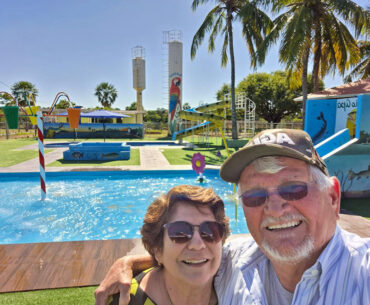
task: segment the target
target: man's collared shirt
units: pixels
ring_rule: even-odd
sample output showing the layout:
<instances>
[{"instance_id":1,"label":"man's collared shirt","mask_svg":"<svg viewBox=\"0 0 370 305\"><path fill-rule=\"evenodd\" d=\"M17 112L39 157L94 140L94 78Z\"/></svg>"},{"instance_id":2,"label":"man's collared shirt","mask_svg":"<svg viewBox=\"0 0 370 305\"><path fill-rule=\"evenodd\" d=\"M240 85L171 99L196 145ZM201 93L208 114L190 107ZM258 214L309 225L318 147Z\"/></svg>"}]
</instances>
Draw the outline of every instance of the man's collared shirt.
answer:
<instances>
[{"instance_id":1,"label":"man's collared shirt","mask_svg":"<svg viewBox=\"0 0 370 305\"><path fill-rule=\"evenodd\" d=\"M337 226L335 234L314 265L305 271L293 294L292 305L350 305L357 304L370 305L370 239L365 239L341 229ZM267 276L267 269L269 265L269 261L252 238L239 238L231 241L224 247L221 265L215 279L215 285L220 305L232 304L237 305L249 304L258 305L274 305L268 303L264 287Z\"/></svg>"}]
</instances>

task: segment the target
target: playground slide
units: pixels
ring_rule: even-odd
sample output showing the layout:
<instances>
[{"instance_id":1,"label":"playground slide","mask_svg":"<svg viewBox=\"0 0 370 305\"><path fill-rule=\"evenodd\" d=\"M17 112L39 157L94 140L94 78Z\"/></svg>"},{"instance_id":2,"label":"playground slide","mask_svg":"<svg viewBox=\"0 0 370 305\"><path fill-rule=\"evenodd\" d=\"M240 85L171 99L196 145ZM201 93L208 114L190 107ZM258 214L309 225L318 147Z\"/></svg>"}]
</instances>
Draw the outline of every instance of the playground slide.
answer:
<instances>
[{"instance_id":1,"label":"playground slide","mask_svg":"<svg viewBox=\"0 0 370 305\"><path fill-rule=\"evenodd\" d=\"M203 131L205 126L209 126L211 129L215 128L219 128L223 126L224 117L216 115L210 112L220 109L229 108L230 106L230 101L223 101L215 103L200 106L194 109L188 109L184 111L180 111L179 114L180 118L191 121L202 121L202 123L196 125L186 129L180 130L172 134L172 141L186 136L191 132L193 134L199 133Z\"/></svg>"},{"instance_id":2,"label":"playground slide","mask_svg":"<svg viewBox=\"0 0 370 305\"><path fill-rule=\"evenodd\" d=\"M330 137L321 142L314 146L320 156L325 160L326 159L340 151L357 142L359 140L356 138L351 139L350 135L349 130L348 128L341 130Z\"/></svg>"},{"instance_id":3,"label":"playground slide","mask_svg":"<svg viewBox=\"0 0 370 305\"><path fill-rule=\"evenodd\" d=\"M189 135L190 132L196 134L202 131L204 127L211 124L211 122L203 122L203 123L195 125L189 128L184 129L174 133L172 136L172 140L181 139L181 138L186 136Z\"/></svg>"}]
</instances>

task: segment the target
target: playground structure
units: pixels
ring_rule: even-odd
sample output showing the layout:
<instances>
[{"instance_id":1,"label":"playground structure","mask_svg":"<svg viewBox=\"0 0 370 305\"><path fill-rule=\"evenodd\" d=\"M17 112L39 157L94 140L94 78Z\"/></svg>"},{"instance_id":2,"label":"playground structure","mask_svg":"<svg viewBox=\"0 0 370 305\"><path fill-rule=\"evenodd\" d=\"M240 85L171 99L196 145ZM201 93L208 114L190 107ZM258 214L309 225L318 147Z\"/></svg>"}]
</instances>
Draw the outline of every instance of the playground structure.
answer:
<instances>
[{"instance_id":1,"label":"playground structure","mask_svg":"<svg viewBox=\"0 0 370 305\"><path fill-rule=\"evenodd\" d=\"M197 122L194 126L177 131L172 134L172 140L181 139L186 136L201 133L208 135L210 130L215 129L219 129L221 133L222 137L224 137L224 133L223 128L225 127L226 115L227 110L231 107L230 95L226 94L224 100L224 101L203 105L198 107L185 110L179 112L179 119L190 121ZM245 93L239 93L236 97L236 109L244 109L244 134L246 135L253 136L255 129L255 103L247 97ZM222 112L223 109L224 116L214 114L217 113Z\"/></svg>"},{"instance_id":2,"label":"playground structure","mask_svg":"<svg viewBox=\"0 0 370 305\"><path fill-rule=\"evenodd\" d=\"M51 105L47 114L50 115L51 115L54 110L56 105L61 97L66 97L68 101L70 104L71 106L72 104L72 103L67 93L63 92L58 92L55 97L52 104Z\"/></svg>"},{"instance_id":3,"label":"playground structure","mask_svg":"<svg viewBox=\"0 0 370 305\"><path fill-rule=\"evenodd\" d=\"M10 94L6 92L0 92L6 94L11 97L13 101L16 105L5 106L1 107L3 112L9 129L14 129L18 128L19 109L21 109L30 120L33 125L37 124L38 143L39 153L40 184L41 194L41 200L45 200L46 196L46 184L45 165L44 148L43 141L44 137L43 132L43 120L41 111L39 111L39 107L35 106L35 100L32 94L28 94L28 99L26 92L23 92L25 100L29 108L24 109L23 107L18 105L18 101ZM32 99L33 105L28 101Z\"/></svg>"},{"instance_id":4,"label":"playground structure","mask_svg":"<svg viewBox=\"0 0 370 305\"><path fill-rule=\"evenodd\" d=\"M6 92L0 92L0 93L9 95L15 103L14 105L0 107L4 114L7 125L9 129L17 129L18 127L19 110L23 111L24 115L29 118L32 124L37 124L37 128L39 153L40 175L41 193L41 200L46 199L46 186L45 167L44 146L43 142L44 138L44 117L57 116L52 114L53 111L57 102L61 96L66 96L69 102L70 100L67 94L63 92L59 92L56 96L47 114L43 114L35 104L35 101L32 95L27 96L24 92L24 97L28 107L28 109L18 105L17 100L10 94ZM124 144L118 143L79 143L77 144L71 144L70 150L64 154L65 158L68 160L127 160L130 158L130 147ZM79 123L81 115L81 107L75 107L73 108L67 108L67 114L70 127L75 130L79 127ZM33 105L29 102L32 98Z\"/></svg>"},{"instance_id":5,"label":"playground structure","mask_svg":"<svg viewBox=\"0 0 370 305\"><path fill-rule=\"evenodd\" d=\"M14 129L18 128L18 116L19 118L18 111L21 110L24 114L26 116L30 119L32 125L37 125L36 113L40 107L36 106L34 97L32 93L27 94L26 92L21 92L27 104L26 109L22 106L18 105L18 101L8 92L0 92L0 96L2 94L9 96L12 99L13 103L12 105L2 106L1 108L3 112L6 119L7 125L9 129ZM28 101L32 100L32 104Z\"/></svg>"},{"instance_id":6,"label":"playground structure","mask_svg":"<svg viewBox=\"0 0 370 305\"><path fill-rule=\"evenodd\" d=\"M222 131L224 124L225 118L215 114L211 113L223 108L225 112L230 106L230 101L226 100L226 101L203 105L198 107L180 111L178 115L181 119L190 121L197 122L194 126L174 132L172 135L172 140L180 139L191 134L195 134L200 133L206 131L207 134L210 129L218 128Z\"/></svg>"},{"instance_id":7,"label":"playground structure","mask_svg":"<svg viewBox=\"0 0 370 305\"><path fill-rule=\"evenodd\" d=\"M205 133L207 139L210 129L218 128L221 132L223 138L222 124L225 127L226 109L230 107L231 96L226 94L223 101L209 104L195 108L182 111L182 55L183 51L182 36L182 32L177 30L163 32L163 44L167 53L167 62L165 62L165 69L166 78L165 82L166 94L168 98L168 134L172 136L172 140L181 139L185 136L188 136L190 131L192 135L201 133ZM245 136L253 136L255 128L255 103L247 97L245 93L241 93L236 95L236 109L244 109L244 132ZM183 120L199 122L196 125L189 128L181 129ZM224 117L211 113L224 108Z\"/></svg>"},{"instance_id":8,"label":"playground structure","mask_svg":"<svg viewBox=\"0 0 370 305\"><path fill-rule=\"evenodd\" d=\"M340 181L343 196L351 198L370 198L370 104L370 94L361 94L352 97L344 98L306 100L305 130L311 137L320 156L324 159L329 171L330 175L337 176Z\"/></svg>"}]
</instances>

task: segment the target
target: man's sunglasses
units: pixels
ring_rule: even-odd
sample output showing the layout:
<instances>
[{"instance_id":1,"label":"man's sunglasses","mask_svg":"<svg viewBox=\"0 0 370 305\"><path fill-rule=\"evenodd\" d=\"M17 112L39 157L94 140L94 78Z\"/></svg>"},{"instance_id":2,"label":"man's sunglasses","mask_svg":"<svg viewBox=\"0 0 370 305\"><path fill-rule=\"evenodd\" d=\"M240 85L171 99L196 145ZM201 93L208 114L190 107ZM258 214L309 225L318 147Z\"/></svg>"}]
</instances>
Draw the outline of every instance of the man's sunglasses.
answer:
<instances>
[{"instance_id":1,"label":"man's sunglasses","mask_svg":"<svg viewBox=\"0 0 370 305\"><path fill-rule=\"evenodd\" d=\"M203 222L199 225L193 225L185 221L174 221L176 222L168 223L163 225L167 230L168 235L170 239L176 243L185 243L191 240L194 234L194 228L198 226L200 236L204 241L209 242L217 242L221 240L224 234L225 230L223 225L215 221L207 221Z\"/></svg>"},{"instance_id":2,"label":"man's sunglasses","mask_svg":"<svg viewBox=\"0 0 370 305\"><path fill-rule=\"evenodd\" d=\"M257 188L249 190L240 195L240 198L246 207L256 207L260 206L264 204L271 194L275 194L278 193L280 197L286 200L291 201L298 200L303 198L307 196L308 190L308 184L304 182L289 182L282 184L275 189L271 191L269 191L263 188Z\"/></svg>"}]
</instances>

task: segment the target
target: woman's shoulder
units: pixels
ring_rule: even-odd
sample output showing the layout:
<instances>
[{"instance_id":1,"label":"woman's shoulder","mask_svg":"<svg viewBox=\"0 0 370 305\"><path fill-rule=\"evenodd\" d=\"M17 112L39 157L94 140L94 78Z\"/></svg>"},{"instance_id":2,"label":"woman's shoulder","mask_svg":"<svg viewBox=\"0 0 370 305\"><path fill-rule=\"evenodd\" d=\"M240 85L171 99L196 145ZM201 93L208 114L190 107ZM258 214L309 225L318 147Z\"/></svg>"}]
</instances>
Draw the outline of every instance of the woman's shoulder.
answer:
<instances>
[{"instance_id":1,"label":"woman's shoulder","mask_svg":"<svg viewBox=\"0 0 370 305\"><path fill-rule=\"evenodd\" d=\"M148 272L149 272L154 269L152 268L150 268L143 271L132 279L130 293L131 296L135 296L138 292L138 289L140 293L141 292L145 293L140 287L140 283Z\"/></svg>"},{"instance_id":2,"label":"woman's shoulder","mask_svg":"<svg viewBox=\"0 0 370 305\"><path fill-rule=\"evenodd\" d=\"M150 268L146 270L145 270L133 278L131 282L130 295L130 301L129 305L156 305L147 295L140 287L140 283L148 272L149 272L154 268ZM111 305L119 305L119 293L118 293L112 296L112 301L108 304Z\"/></svg>"}]
</instances>

